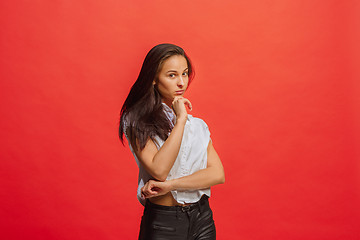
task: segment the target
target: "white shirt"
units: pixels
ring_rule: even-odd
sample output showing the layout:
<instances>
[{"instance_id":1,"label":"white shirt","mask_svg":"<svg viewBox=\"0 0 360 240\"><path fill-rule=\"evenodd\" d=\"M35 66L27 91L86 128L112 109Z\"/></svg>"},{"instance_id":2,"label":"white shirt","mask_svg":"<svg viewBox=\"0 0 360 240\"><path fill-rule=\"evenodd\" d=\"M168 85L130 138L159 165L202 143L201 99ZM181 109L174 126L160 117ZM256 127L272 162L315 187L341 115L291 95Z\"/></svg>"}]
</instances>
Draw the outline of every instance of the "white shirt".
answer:
<instances>
[{"instance_id":1,"label":"white shirt","mask_svg":"<svg viewBox=\"0 0 360 240\"><path fill-rule=\"evenodd\" d=\"M207 166L207 148L210 140L210 132L206 123L201 119L188 114L187 120L185 126L182 141L178 155L167 177L167 180L175 179L192 174L201 169L205 169ZM210 188L205 189L188 191L179 191L177 190L171 191L172 195L177 202L182 204L198 202L203 194L205 194L210 197ZM139 161L130 143L129 146L134 156L139 169L138 185L137 194L138 199L142 205L145 205L145 199L141 198L141 189L147 181L153 178L145 169ZM162 102L166 115L172 123L176 121L175 115L171 108ZM165 142L157 136L155 139L155 143L158 149L159 150ZM126 137L129 142L125 129L129 126L128 122L124 121L124 132Z\"/></svg>"}]
</instances>

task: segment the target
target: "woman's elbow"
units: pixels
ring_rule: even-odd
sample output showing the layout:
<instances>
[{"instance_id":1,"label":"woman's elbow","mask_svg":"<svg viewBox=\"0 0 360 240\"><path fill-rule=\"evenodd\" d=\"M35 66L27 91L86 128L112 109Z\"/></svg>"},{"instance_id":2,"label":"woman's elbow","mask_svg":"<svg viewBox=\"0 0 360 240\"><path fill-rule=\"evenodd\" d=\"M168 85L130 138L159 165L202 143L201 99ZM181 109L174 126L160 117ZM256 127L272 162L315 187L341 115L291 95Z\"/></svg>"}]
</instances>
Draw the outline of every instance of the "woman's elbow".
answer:
<instances>
[{"instance_id":1,"label":"woman's elbow","mask_svg":"<svg viewBox=\"0 0 360 240\"><path fill-rule=\"evenodd\" d=\"M156 180L164 182L165 181L166 181L168 174L168 172L164 170L158 169L158 171L154 171L152 175Z\"/></svg>"},{"instance_id":2,"label":"woman's elbow","mask_svg":"<svg viewBox=\"0 0 360 240\"><path fill-rule=\"evenodd\" d=\"M168 177L163 174L153 174L152 176L155 180L163 182L166 181L167 178Z\"/></svg>"},{"instance_id":3,"label":"woman's elbow","mask_svg":"<svg viewBox=\"0 0 360 240\"><path fill-rule=\"evenodd\" d=\"M220 177L219 180L219 184L224 184L225 182L225 176L224 172L223 172Z\"/></svg>"},{"instance_id":4,"label":"woman's elbow","mask_svg":"<svg viewBox=\"0 0 360 240\"><path fill-rule=\"evenodd\" d=\"M223 184L225 183L225 174L224 169L221 164L220 166L207 166L210 167L214 170L211 171L213 171L211 175L212 175L212 180L213 178L214 184L212 185Z\"/></svg>"},{"instance_id":5,"label":"woman's elbow","mask_svg":"<svg viewBox=\"0 0 360 240\"><path fill-rule=\"evenodd\" d=\"M225 182L225 174L223 170L221 172L220 170L217 174L216 180L216 184L224 184Z\"/></svg>"}]
</instances>

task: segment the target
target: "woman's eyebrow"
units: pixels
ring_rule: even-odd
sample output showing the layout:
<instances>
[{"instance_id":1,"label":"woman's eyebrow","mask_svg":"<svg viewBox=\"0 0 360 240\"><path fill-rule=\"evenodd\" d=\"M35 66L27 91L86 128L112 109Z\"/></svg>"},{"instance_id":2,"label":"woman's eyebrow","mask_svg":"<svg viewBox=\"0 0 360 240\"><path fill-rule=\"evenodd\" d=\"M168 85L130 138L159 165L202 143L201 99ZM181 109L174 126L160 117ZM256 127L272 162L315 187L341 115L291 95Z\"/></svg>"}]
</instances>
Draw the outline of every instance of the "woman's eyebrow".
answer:
<instances>
[{"instance_id":1,"label":"woman's eyebrow","mask_svg":"<svg viewBox=\"0 0 360 240\"><path fill-rule=\"evenodd\" d=\"M174 70L169 70L165 73L174 72L176 73L178 71ZM189 69L187 68L186 67L183 71L183 72Z\"/></svg>"}]
</instances>

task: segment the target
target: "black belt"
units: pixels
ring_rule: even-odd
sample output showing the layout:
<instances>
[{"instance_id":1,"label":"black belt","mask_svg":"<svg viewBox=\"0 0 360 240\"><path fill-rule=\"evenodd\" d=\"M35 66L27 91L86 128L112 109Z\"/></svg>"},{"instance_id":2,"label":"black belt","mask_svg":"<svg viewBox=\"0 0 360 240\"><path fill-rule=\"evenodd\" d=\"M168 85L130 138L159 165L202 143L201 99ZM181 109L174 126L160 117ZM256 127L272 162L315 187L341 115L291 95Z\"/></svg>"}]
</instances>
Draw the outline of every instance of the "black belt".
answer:
<instances>
[{"instance_id":1,"label":"black belt","mask_svg":"<svg viewBox=\"0 0 360 240\"><path fill-rule=\"evenodd\" d=\"M172 211L176 211L176 212L180 210L183 212L191 211L195 209L199 209L203 206L207 204L208 204L208 196L204 195L203 195L199 201L188 205L184 205L168 206L161 205L155 204L151 202L147 199L146 204L149 208L157 209L161 210Z\"/></svg>"}]
</instances>

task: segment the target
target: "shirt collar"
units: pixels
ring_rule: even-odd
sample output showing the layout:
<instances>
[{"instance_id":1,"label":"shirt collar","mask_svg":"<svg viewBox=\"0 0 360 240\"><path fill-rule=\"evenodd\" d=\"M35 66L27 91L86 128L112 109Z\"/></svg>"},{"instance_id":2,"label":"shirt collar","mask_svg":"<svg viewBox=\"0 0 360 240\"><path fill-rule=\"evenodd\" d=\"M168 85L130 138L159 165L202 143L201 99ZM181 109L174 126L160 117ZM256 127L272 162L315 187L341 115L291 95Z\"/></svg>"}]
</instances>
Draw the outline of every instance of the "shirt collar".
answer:
<instances>
[{"instance_id":1,"label":"shirt collar","mask_svg":"<svg viewBox=\"0 0 360 240\"><path fill-rule=\"evenodd\" d=\"M169 119L173 124L176 118L175 113L173 111L167 104L163 103L162 103L164 111L168 119Z\"/></svg>"},{"instance_id":2,"label":"shirt collar","mask_svg":"<svg viewBox=\"0 0 360 240\"><path fill-rule=\"evenodd\" d=\"M176 121L176 116L174 112L168 105L163 102L162 101L163 108L166 115L170 121L174 124ZM189 121L192 117L192 115L188 114L187 115L187 121Z\"/></svg>"}]
</instances>

